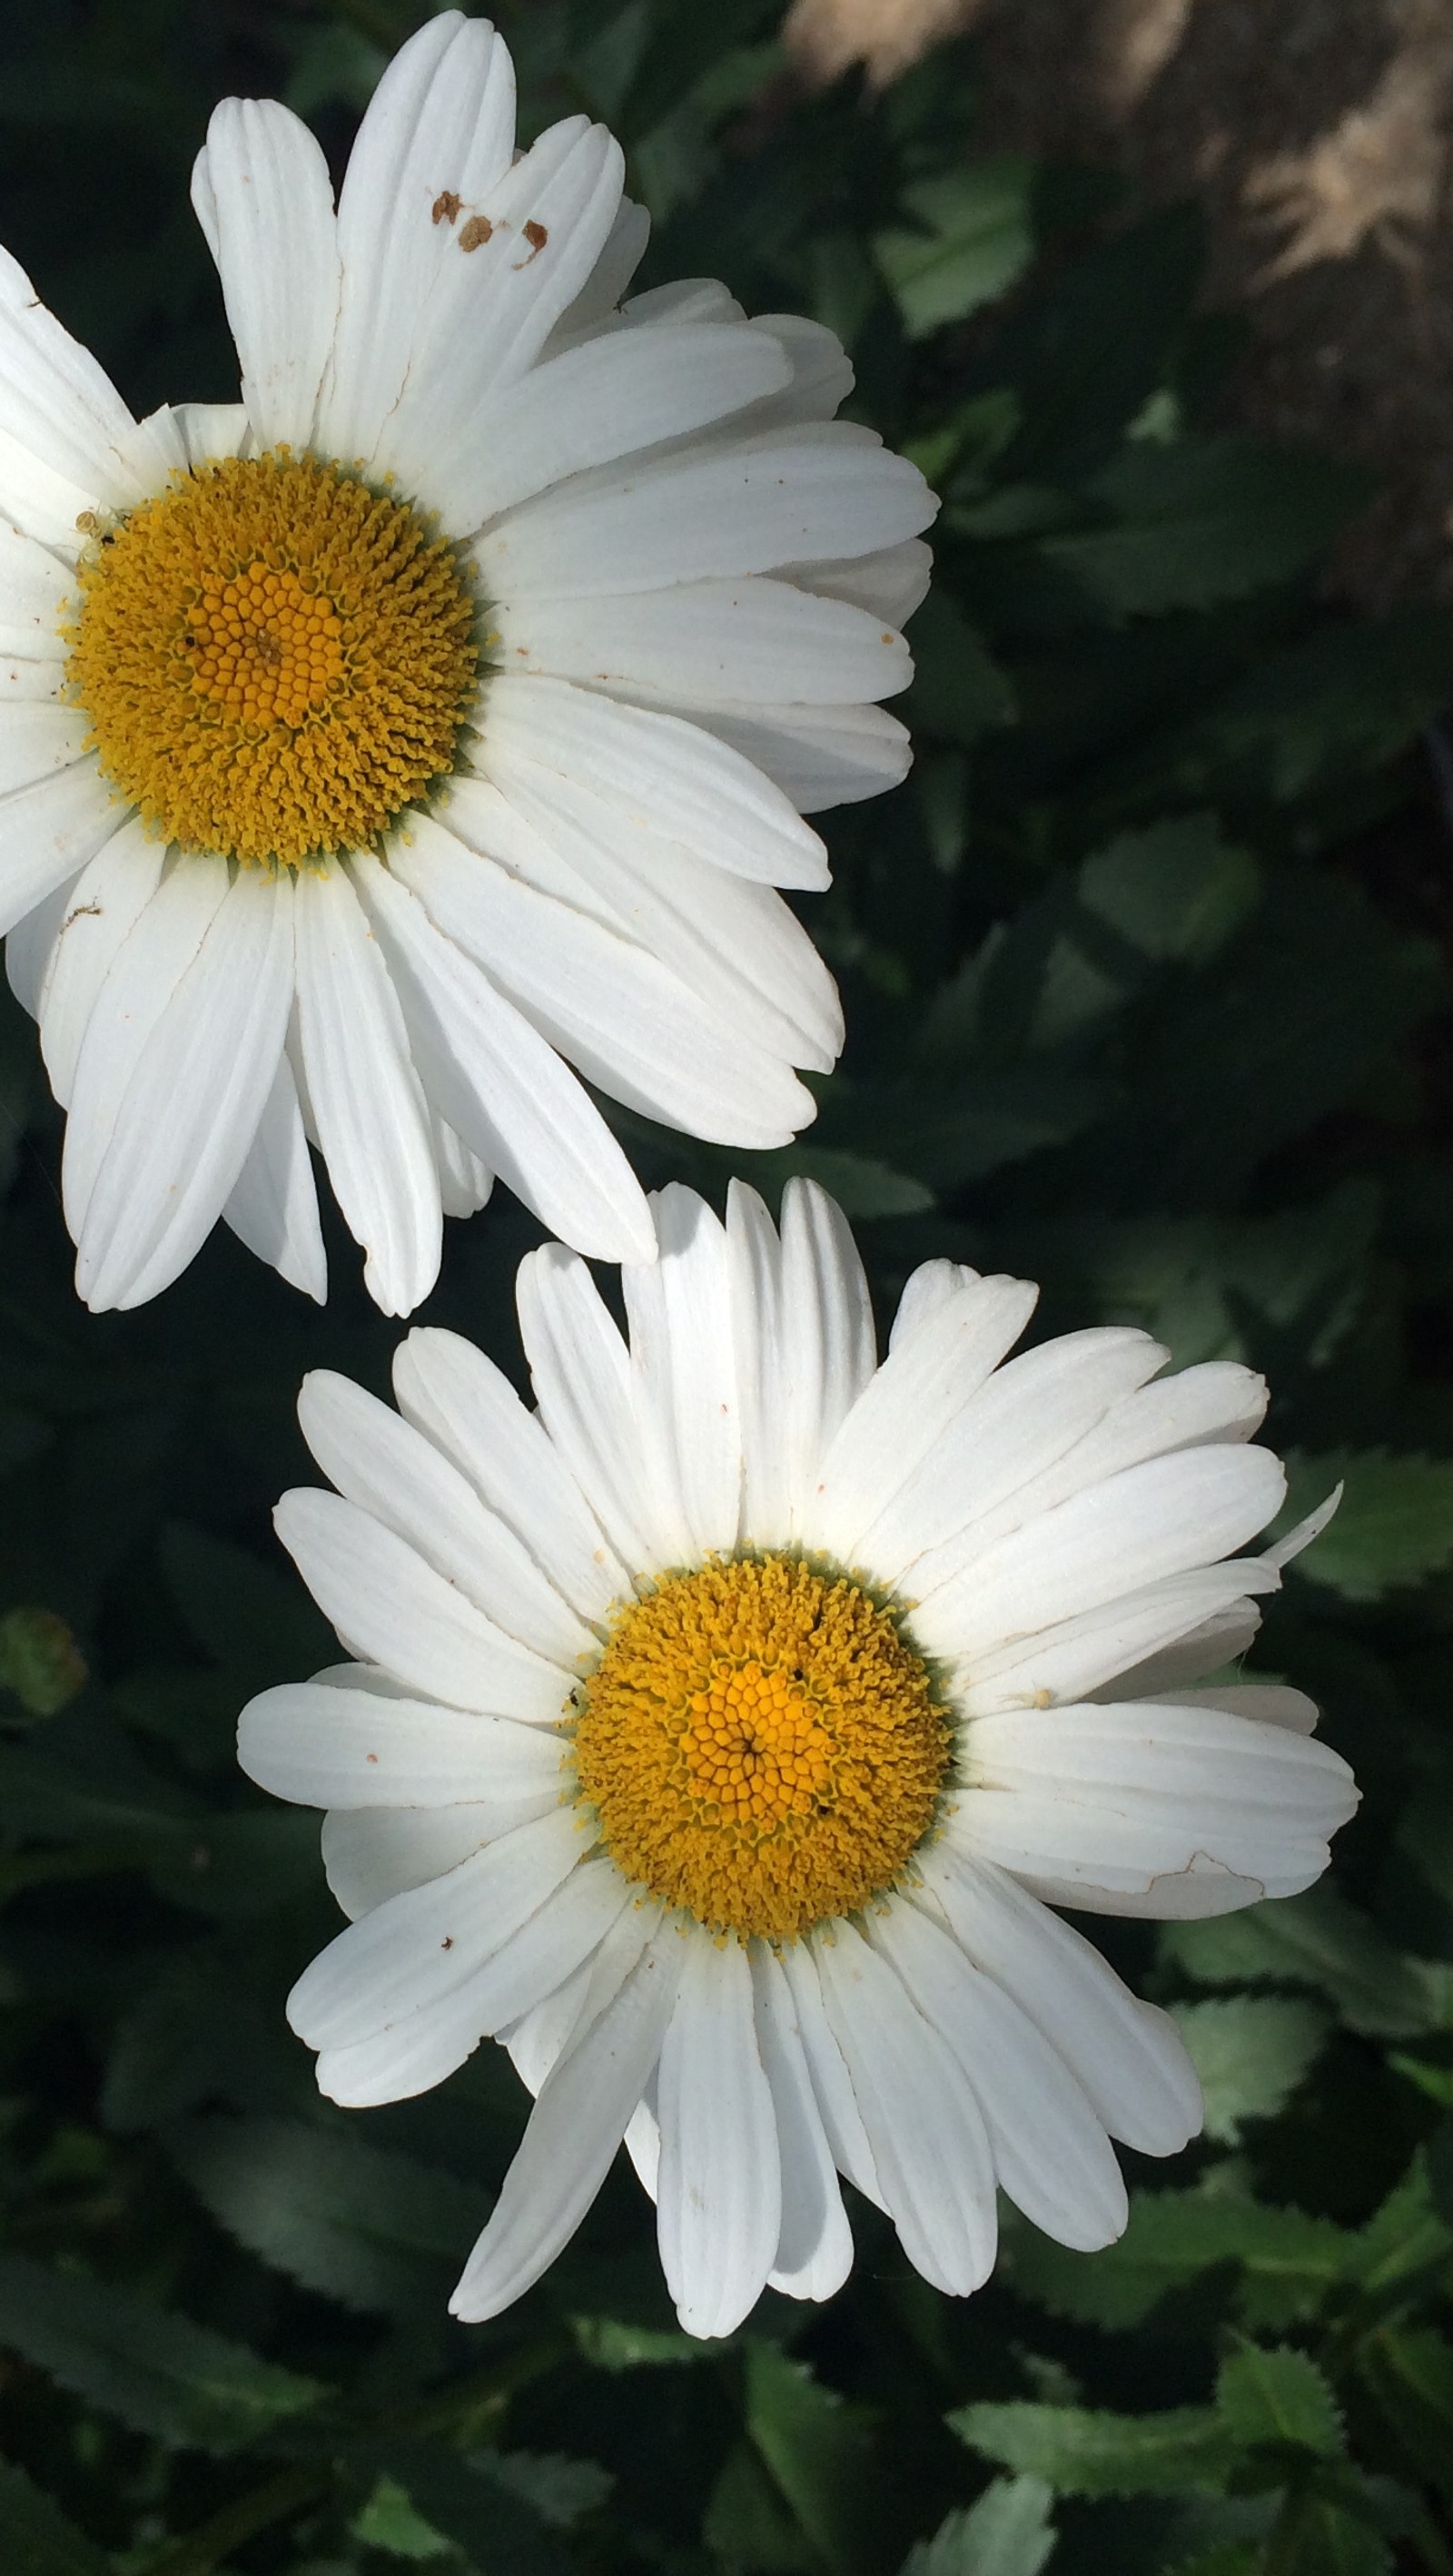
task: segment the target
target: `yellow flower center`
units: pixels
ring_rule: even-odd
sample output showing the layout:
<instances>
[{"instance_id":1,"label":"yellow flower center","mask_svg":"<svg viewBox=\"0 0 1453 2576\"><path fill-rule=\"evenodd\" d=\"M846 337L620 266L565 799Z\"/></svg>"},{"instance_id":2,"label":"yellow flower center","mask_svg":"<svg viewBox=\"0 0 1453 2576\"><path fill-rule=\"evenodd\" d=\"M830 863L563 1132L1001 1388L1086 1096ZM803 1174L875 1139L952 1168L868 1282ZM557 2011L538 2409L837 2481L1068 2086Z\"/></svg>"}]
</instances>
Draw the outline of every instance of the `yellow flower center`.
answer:
<instances>
[{"instance_id":1,"label":"yellow flower center","mask_svg":"<svg viewBox=\"0 0 1453 2576\"><path fill-rule=\"evenodd\" d=\"M281 451L204 466L99 535L78 566L80 599L71 627L67 693L88 715L102 770L157 836L250 863L296 865L374 843L399 813L450 769L475 682L474 606L451 545L432 536L410 505L375 493L326 462Z\"/></svg>"},{"instance_id":2,"label":"yellow flower center","mask_svg":"<svg viewBox=\"0 0 1453 2576\"><path fill-rule=\"evenodd\" d=\"M860 1908L894 1882L931 1825L950 1757L951 1737L922 1660L905 1642L893 1618L848 1577L819 1574L796 1559L772 1555L671 1576L618 1616L598 1668L584 1689L574 1748L581 1795L597 1812L604 1845L624 1875L713 1930L783 1942Z\"/></svg>"}]
</instances>

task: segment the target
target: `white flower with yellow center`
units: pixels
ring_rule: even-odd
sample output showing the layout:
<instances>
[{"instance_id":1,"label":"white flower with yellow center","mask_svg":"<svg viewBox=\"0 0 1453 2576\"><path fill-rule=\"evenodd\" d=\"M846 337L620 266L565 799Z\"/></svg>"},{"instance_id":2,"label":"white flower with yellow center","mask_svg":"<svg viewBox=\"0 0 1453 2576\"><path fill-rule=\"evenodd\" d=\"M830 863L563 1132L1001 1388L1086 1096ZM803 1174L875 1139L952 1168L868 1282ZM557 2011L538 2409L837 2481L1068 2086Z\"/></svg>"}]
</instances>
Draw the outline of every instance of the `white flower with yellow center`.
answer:
<instances>
[{"instance_id":1,"label":"white flower with yellow center","mask_svg":"<svg viewBox=\"0 0 1453 2576\"><path fill-rule=\"evenodd\" d=\"M301 1977L288 2008L329 2096L360 2107L423 2092L496 2034L538 2097L521 2148L453 2300L461 2318L485 2319L527 2290L572 2236L624 2138L658 2207L661 2259L684 2326L704 2336L733 2330L768 2283L797 2297L830 2296L852 2260L839 2173L889 2212L911 2261L943 2290L971 2292L994 2261L996 2183L1049 2234L1086 2249L1118 2235L1127 2204L1111 2138L1165 2156L1200 2125L1199 2086L1172 2021L1133 1996L1050 1904L1143 1917L1206 1915L1309 1886L1357 1798L1346 1763L1310 1738L1312 1704L1287 1687L1199 1681L1243 1650L1294 1540L1238 1558L1283 1500L1278 1460L1251 1444L1266 1389L1244 1366L1211 1362L1162 1380L1165 1350L1136 1329L1074 1333L1005 1362L1036 1301L1030 1285L933 1261L910 1278L880 1367L865 1279L840 1212L812 1185L790 1185L779 1236L756 1194L734 1184L725 1225L682 1188L656 1201L660 1262L626 1271L627 1345L577 1256L551 1244L524 1262L518 1300L538 1414L470 1343L416 1330L396 1354L398 1414L336 1375L304 1382L302 1427L336 1492L286 1495L278 1531L357 1662L254 1699L240 1724L243 1767L277 1795L322 1806L329 1883L353 1921Z\"/></svg>"},{"instance_id":2,"label":"white flower with yellow center","mask_svg":"<svg viewBox=\"0 0 1453 2576\"><path fill-rule=\"evenodd\" d=\"M515 158L512 63L490 25L445 12L402 49L365 116L336 208L319 145L282 105L229 100L215 112L193 185L240 358L241 404L168 408L140 423L0 253L0 932L68 1122L63 1185L81 1292L94 1308L135 1306L178 1275L222 1214L249 1246L318 1298L327 1285L308 1139L317 1145L380 1306L408 1313L437 1275L442 1215L482 1205L496 1172L571 1245L614 1261L652 1258L653 1228L635 1176L580 1080L693 1135L755 1147L783 1144L814 1112L795 1070L830 1068L842 1038L834 984L776 888L824 885L824 850L801 813L891 785L907 767L904 729L875 705L910 675L900 626L924 591L931 498L917 470L835 414L852 374L833 335L805 320L747 319L711 281L654 290L617 309L646 240L610 134L576 116Z\"/></svg>"}]
</instances>

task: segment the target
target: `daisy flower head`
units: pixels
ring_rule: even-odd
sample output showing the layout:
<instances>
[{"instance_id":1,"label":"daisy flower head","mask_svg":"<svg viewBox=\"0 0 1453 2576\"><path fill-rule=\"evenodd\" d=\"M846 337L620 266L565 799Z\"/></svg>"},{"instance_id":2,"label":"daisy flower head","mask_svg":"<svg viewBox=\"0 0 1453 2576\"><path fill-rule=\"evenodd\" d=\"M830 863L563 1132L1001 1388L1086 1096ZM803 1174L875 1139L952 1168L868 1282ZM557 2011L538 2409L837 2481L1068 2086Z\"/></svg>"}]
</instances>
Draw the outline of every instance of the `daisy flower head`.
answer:
<instances>
[{"instance_id":1,"label":"daisy flower head","mask_svg":"<svg viewBox=\"0 0 1453 2576\"><path fill-rule=\"evenodd\" d=\"M572 116L517 156L511 57L487 21L437 15L396 56L365 115L336 204L318 143L279 103L228 100L214 114L192 188L240 359L240 403L167 407L140 423L7 257L0 262L0 927L67 1123L63 1189L81 1293L95 1309L138 1305L178 1276L221 1215L253 1250L318 1299L327 1285L309 1143L315 1145L384 1311L411 1312L436 1278L443 1216L480 1207L497 1174L570 1245L612 1261L654 1258L652 1219L630 1165L578 1077L654 1118L715 1142L780 1146L814 1114L798 1070L828 1070L842 1041L835 986L778 889L823 886L825 853L803 812L881 790L907 768L905 730L877 704L910 676L900 627L925 589L931 496L916 469L836 414L852 372L828 330L783 316L749 322L721 285L700 280L620 301L645 246L646 216L623 197L621 150L603 127Z\"/></svg>"},{"instance_id":2,"label":"daisy flower head","mask_svg":"<svg viewBox=\"0 0 1453 2576\"><path fill-rule=\"evenodd\" d=\"M1210 1362L1164 1378L1165 1348L1132 1328L1084 1330L1007 1357L1035 1306L1032 1286L934 1260L910 1278L880 1365L864 1273L841 1212L812 1184L789 1184L779 1233L755 1192L734 1183L725 1224L685 1188L655 1200L659 1262L624 1272L625 1339L576 1254L549 1244L522 1265L518 1305L538 1411L467 1341L416 1329L396 1354L396 1412L335 1375L304 1382L302 1428L335 1493L293 1491L278 1505L278 1532L355 1661L254 1699L240 1721L243 1767L273 1793L326 1808L324 1863L349 1925L304 1973L288 2004L327 2095L356 2107L421 2093L496 2035L536 2098L520 2149L453 2298L462 2319L489 2318L537 2281L584 2217L623 2139L656 2206L664 2275L689 2332L735 2329L765 2286L820 2300L844 2281L853 2253L840 2176L888 2212L911 2262L945 2292L973 2291L994 2262L997 2185L1050 2235L1081 2249L1112 2241L1127 2218L1113 2138L1154 2156L1175 2153L1201 2124L1200 2088L1172 2020L1130 1994L1093 1945L1051 1908L1155 1917L1208 1915L1308 1887L1357 1799L1347 1764L1311 1737L1316 1710L1293 1688L1207 1678L1245 1649L1286 1556L1313 1531L1246 1554L1285 1492L1278 1460L1253 1442L1267 1390L1246 1367Z\"/></svg>"}]
</instances>

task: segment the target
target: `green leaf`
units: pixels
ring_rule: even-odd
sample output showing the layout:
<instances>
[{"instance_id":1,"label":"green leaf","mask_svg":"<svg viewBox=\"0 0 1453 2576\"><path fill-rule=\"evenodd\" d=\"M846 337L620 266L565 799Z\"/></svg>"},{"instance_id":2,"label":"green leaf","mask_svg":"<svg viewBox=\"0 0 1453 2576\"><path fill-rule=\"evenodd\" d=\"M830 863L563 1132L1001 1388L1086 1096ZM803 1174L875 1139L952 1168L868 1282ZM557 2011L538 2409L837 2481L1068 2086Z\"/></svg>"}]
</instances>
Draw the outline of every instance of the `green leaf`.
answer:
<instances>
[{"instance_id":1,"label":"green leaf","mask_svg":"<svg viewBox=\"0 0 1453 2576\"><path fill-rule=\"evenodd\" d=\"M1218 2374L1216 2402L1226 2427L1238 2443L1249 2445L1290 2445L1328 2459L1340 2453L1343 2439L1341 2415L1324 2375L1308 2355L1289 2346L1269 2350L1249 2343L1228 2357Z\"/></svg>"},{"instance_id":2,"label":"green leaf","mask_svg":"<svg viewBox=\"0 0 1453 2576\"><path fill-rule=\"evenodd\" d=\"M107 2576L107 2562L93 2543L75 2528L50 2496L32 2484L18 2467L0 2459L0 2528L3 2532L5 2576Z\"/></svg>"},{"instance_id":3,"label":"green leaf","mask_svg":"<svg viewBox=\"0 0 1453 2576\"><path fill-rule=\"evenodd\" d=\"M1390 1591L1415 1585L1453 1561L1453 1461L1370 1449L1332 1451L1309 1456L1293 1451L1287 1457L1295 1510L1308 1494L1325 1495L1341 1482L1345 1489L1331 1524L1297 1562L1298 1572L1356 1602L1378 1600Z\"/></svg>"},{"instance_id":4,"label":"green leaf","mask_svg":"<svg viewBox=\"0 0 1453 2576\"><path fill-rule=\"evenodd\" d=\"M953 745L970 749L988 729L1010 724L1016 711L1012 685L975 628L957 606L948 590L931 591L913 619L914 682L904 702L904 717L914 731Z\"/></svg>"},{"instance_id":5,"label":"green leaf","mask_svg":"<svg viewBox=\"0 0 1453 2576\"><path fill-rule=\"evenodd\" d=\"M1108 924L1150 960L1196 966L1209 962L1253 913L1260 898L1259 874L1247 851L1223 841L1217 817L1206 811L1166 819L1142 831L1123 834L1084 863L1079 879L1080 902L1089 914Z\"/></svg>"},{"instance_id":6,"label":"green leaf","mask_svg":"<svg viewBox=\"0 0 1453 2576\"><path fill-rule=\"evenodd\" d=\"M1390 2546L1373 2524L1334 2496L1309 2488L1293 2499L1269 2546L1266 2561L1268 2576L1391 2576L1393 2557Z\"/></svg>"},{"instance_id":7,"label":"green leaf","mask_svg":"<svg viewBox=\"0 0 1453 2576\"><path fill-rule=\"evenodd\" d=\"M260 2259L311 2288L363 2312L406 2314L442 2298L480 2227L479 2197L451 2175L403 2155L378 2150L341 2125L323 2129L284 2119L219 2117L188 2125L170 2142L173 2158L214 2218Z\"/></svg>"},{"instance_id":8,"label":"green leaf","mask_svg":"<svg viewBox=\"0 0 1453 2576\"><path fill-rule=\"evenodd\" d=\"M722 56L775 24L778 13L771 0L720 0L710 13L672 9L657 12L655 26L644 48L629 89L613 120L621 134L635 139L651 132L716 65Z\"/></svg>"},{"instance_id":9,"label":"green leaf","mask_svg":"<svg viewBox=\"0 0 1453 2576\"><path fill-rule=\"evenodd\" d=\"M735 2576L751 2571L753 2576L816 2576L819 2563L798 2523L788 2510L755 2451L743 2440L732 2445L713 2485L703 2518L702 2537L713 2557Z\"/></svg>"},{"instance_id":10,"label":"green leaf","mask_svg":"<svg viewBox=\"0 0 1453 2576\"><path fill-rule=\"evenodd\" d=\"M1258 656L1245 678L1193 725L1172 765L1181 793L1204 793L1216 781L1250 795L1290 802L1332 782L1369 771L1391 759L1445 710L1453 691L1453 617L1446 609L1420 606L1403 610L1383 621L1350 620L1280 653Z\"/></svg>"},{"instance_id":11,"label":"green leaf","mask_svg":"<svg viewBox=\"0 0 1453 2576\"><path fill-rule=\"evenodd\" d=\"M492 2576L575 2576L574 2562L559 2545L554 2528L563 2518L558 2511L543 2514L534 2498L523 2495L501 2456L480 2451L463 2458L431 2444L388 2445L379 2455L379 2468L419 2518ZM609 2481L591 2487L591 2502L598 2501Z\"/></svg>"},{"instance_id":12,"label":"green leaf","mask_svg":"<svg viewBox=\"0 0 1453 2576\"><path fill-rule=\"evenodd\" d=\"M1043 2479L1029 2476L994 2480L971 2508L949 2514L932 2538L916 2543L905 2561L901 2576L1039 2576L1055 2549L1055 2535L1051 2524L1052 2490Z\"/></svg>"},{"instance_id":13,"label":"green leaf","mask_svg":"<svg viewBox=\"0 0 1453 2576\"><path fill-rule=\"evenodd\" d=\"M1453 2498L1453 2341L1433 2326L1386 2327L1359 2340L1356 2360L1361 2377L1392 2428L1401 2449L1446 2497Z\"/></svg>"},{"instance_id":14,"label":"green leaf","mask_svg":"<svg viewBox=\"0 0 1453 2576\"><path fill-rule=\"evenodd\" d=\"M1033 249L1030 200L1033 166L1020 158L1007 158L942 173L908 186L901 201L913 224L878 235L874 244L876 256L900 310L909 339L922 339L946 323L961 320L1004 291L1025 268Z\"/></svg>"},{"instance_id":15,"label":"green leaf","mask_svg":"<svg viewBox=\"0 0 1453 2576\"><path fill-rule=\"evenodd\" d=\"M950 2424L970 2446L1019 2473L1040 2476L1059 2493L1086 2496L1170 2495L1222 2488L1234 2457L1234 2446L1214 2408L1186 2407L1140 2416L1020 2402L972 2405L947 2417Z\"/></svg>"},{"instance_id":16,"label":"green leaf","mask_svg":"<svg viewBox=\"0 0 1453 2576\"><path fill-rule=\"evenodd\" d=\"M1349 2255L1348 2274L1358 2281L1364 2300L1387 2313L1401 2307L1453 2262L1453 2227L1433 2203L1427 2154L1420 2149L1408 2170L1358 2236Z\"/></svg>"},{"instance_id":17,"label":"green leaf","mask_svg":"<svg viewBox=\"0 0 1453 2576\"><path fill-rule=\"evenodd\" d=\"M1320 456L1229 438L1170 446L1140 440L1125 448L1090 488L1094 496L1116 513L1120 523L1108 529L1045 538L1040 551L1057 570L1071 574L1103 611L1114 617L1205 609L1284 582L1316 562L1368 491L1363 473Z\"/></svg>"},{"instance_id":18,"label":"green leaf","mask_svg":"<svg viewBox=\"0 0 1453 2576\"><path fill-rule=\"evenodd\" d=\"M48 2269L19 2255L0 2256L0 2343L46 2372L76 2396L169 2445L222 2453L239 2449L316 2404L325 2392L318 2383L279 2366L174 2312L160 2309L128 2289Z\"/></svg>"},{"instance_id":19,"label":"green leaf","mask_svg":"<svg viewBox=\"0 0 1453 2576\"><path fill-rule=\"evenodd\" d=\"M1199 1982L1213 1985L1282 1982L1306 1986L1328 1998L1349 2030L1370 2037L1413 2037L1441 2019L1441 1996L1423 1964L1405 1957L1329 1883L1292 1898L1266 1901L1232 1916L1166 1926L1161 1935L1162 1954Z\"/></svg>"},{"instance_id":20,"label":"green leaf","mask_svg":"<svg viewBox=\"0 0 1453 2576\"><path fill-rule=\"evenodd\" d=\"M790 2359L776 2345L754 2340L747 2348L745 2429L818 2556L832 2569L848 2571L874 2566L877 2486L864 2416L816 2379L808 2366Z\"/></svg>"},{"instance_id":21,"label":"green leaf","mask_svg":"<svg viewBox=\"0 0 1453 2576\"><path fill-rule=\"evenodd\" d=\"M456 2555L455 2544L443 2536L416 2511L403 2488L392 2477L380 2476L368 2498L350 2525L353 2536L366 2546L416 2563Z\"/></svg>"},{"instance_id":22,"label":"green leaf","mask_svg":"<svg viewBox=\"0 0 1453 2576\"><path fill-rule=\"evenodd\" d=\"M1281 2110L1308 2073L1323 2044L1327 2026L1324 2014L1312 2005L1295 2001L1244 1996L1175 2006L1174 2016L1200 2079L1205 2099L1205 2134L1221 2143L1236 2145L1246 2120L1271 2117Z\"/></svg>"},{"instance_id":23,"label":"green leaf","mask_svg":"<svg viewBox=\"0 0 1453 2576\"><path fill-rule=\"evenodd\" d=\"M87 1678L87 1665L69 1628L55 1613L42 1609L15 1609L0 1617L0 1685L13 1692L30 1716L52 1717L79 1693Z\"/></svg>"},{"instance_id":24,"label":"green leaf","mask_svg":"<svg viewBox=\"0 0 1453 2576\"><path fill-rule=\"evenodd\" d=\"M673 2329L656 2329L606 2317L576 2315L570 2319L570 2328L583 2357L593 2366L614 2373L630 2369L694 2365L711 2358L720 2345L711 2345Z\"/></svg>"},{"instance_id":25,"label":"green leaf","mask_svg":"<svg viewBox=\"0 0 1453 2576\"><path fill-rule=\"evenodd\" d=\"M120 2020L102 2088L102 2115L107 2127L121 2133L162 2129L208 2100L226 2100L250 2109L279 2107L295 2098L299 2090L296 2054L270 2000L245 1982L231 1945L209 1943L174 1952L165 1966L148 1975L139 1998Z\"/></svg>"},{"instance_id":26,"label":"green leaf","mask_svg":"<svg viewBox=\"0 0 1453 2576\"><path fill-rule=\"evenodd\" d=\"M197 1647L212 1661L246 1678L250 1689L337 1661L336 1639L300 1585L279 1568L262 1562L248 1551L185 1524L172 1523L160 1543L163 1571Z\"/></svg>"},{"instance_id":27,"label":"green leaf","mask_svg":"<svg viewBox=\"0 0 1453 2576\"><path fill-rule=\"evenodd\" d=\"M1294 2208L1277 2208L1219 2190L1141 2192L1133 2195L1126 2232L1118 2241L1094 2254L1078 2254L1019 2224L1006 2237L1006 2271L1014 2287L1054 2313L1114 2330L1142 2323L1160 2302L1219 2265L1237 2266L1236 2299L1243 2321L1254 2326L1279 2327L1316 2312L1341 2274L1354 2241L1332 2221Z\"/></svg>"},{"instance_id":28,"label":"green leaf","mask_svg":"<svg viewBox=\"0 0 1453 2576\"><path fill-rule=\"evenodd\" d=\"M1023 426L1011 452L1014 472L1034 479L1069 480L1096 468L1164 379L1174 342L1197 289L1204 252L1199 210L1186 205L1158 211L1057 271L1048 287L1025 301L999 332L994 353L996 378L1018 393Z\"/></svg>"}]
</instances>

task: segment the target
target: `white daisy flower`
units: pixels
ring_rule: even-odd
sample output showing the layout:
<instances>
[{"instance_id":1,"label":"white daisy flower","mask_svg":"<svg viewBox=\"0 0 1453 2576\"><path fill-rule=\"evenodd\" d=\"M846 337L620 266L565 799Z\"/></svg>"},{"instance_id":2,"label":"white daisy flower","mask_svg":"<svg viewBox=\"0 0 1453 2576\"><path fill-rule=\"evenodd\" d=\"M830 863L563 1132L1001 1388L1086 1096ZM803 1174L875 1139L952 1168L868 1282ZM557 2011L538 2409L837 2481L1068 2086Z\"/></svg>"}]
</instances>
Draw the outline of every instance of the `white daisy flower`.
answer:
<instances>
[{"instance_id":1,"label":"white daisy flower","mask_svg":"<svg viewBox=\"0 0 1453 2576\"><path fill-rule=\"evenodd\" d=\"M11 983L32 1013L68 1125L63 1188L81 1293L95 1309L135 1306L176 1278L222 1214L248 1245L318 1299L327 1285L308 1141L317 1144L379 1305L406 1314L437 1276L443 1215L481 1206L497 1173L571 1245L609 1260L650 1260L655 1235L632 1168L578 1079L695 1136L757 1148L783 1144L814 1115L794 1068L828 1070L842 1041L835 986L777 889L825 885L825 852L802 812L890 786L908 766L905 730L875 704L911 675L900 626L924 592L932 499L917 469L835 414L852 376L837 340L811 321L746 317L721 286L702 280L619 301L646 243L645 213L623 198L621 150L602 126L567 118L517 158L511 57L489 24L446 11L403 47L365 115L336 209L321 148L281 104L230 99L214 114L192 189L240 356L241 403L168 407L141 423L0 253L0 915Z\"/></svg>"},{"instance_id":2,"label":"white daisy flower","mask_svg":"<svg viewBox=\"0 0 1453 2576\"><path fill-rule=\"evenodd\" d=\"M1357 1799L1347 1764L1309 1737L1316 1710L1292 1688L1201 1680L1245 1648L1293 1541L1237 1557L1282 1503L1282 1467L1251 1440L1267 1400L1261 1379L1231 1362L1157 1376L1168 1354L1142 1331L1107 1326L1005 1358L1035 1306L1033 1286L933 1261L910 1278L880 1366L863 1269L840 1211L812 1185L790 1185L779 1236L756 1193L734 1184L725 1225L684 1188L656 1200L660 1262L624 1273L628 1345L575 1254L550 1244L522 1265L518 1306L539 1412L469 1343L437 1329L411 1333L394 1365L398 1413L331 1373L304 1382L301 1423L334 1492L290 1492L277 1528L355 1662L255 1698L240 1722L243 1767L277 1795L329 1808L322 1839L330 1884L352 1922L299 1979L288 2008L331 2098L358 2107L421 2093L498 2035L537 2099L522 2144L452 2302L462 2319L493 2316L534 2283L578 2227L624 2138L657 2207L661 2261L686 2329L730 2332L768 2284L799 2298L830 2296L852 2261L839 2174L889 2213L911 2262L943 2291L973 2291L994 2261L997 2183L1040 2228L1075 2248L1103 2246L1124 2227L1127 2198L1110 2140L1167 2156L1200 2126L1200 2088L1172 2020L1136 1998L1051 1906L1157 1918L1205 1915L1308 1887Z\"/></svg>"}]
</instances>

